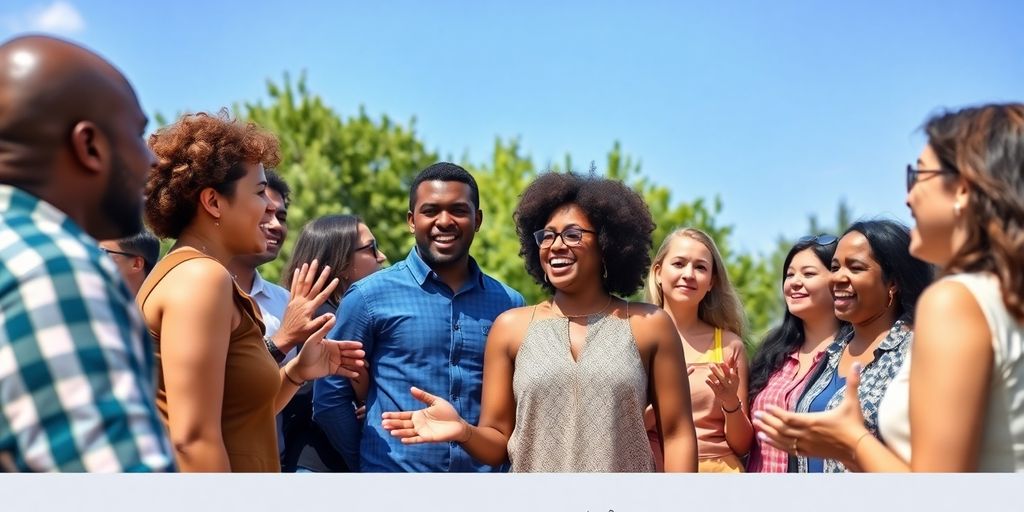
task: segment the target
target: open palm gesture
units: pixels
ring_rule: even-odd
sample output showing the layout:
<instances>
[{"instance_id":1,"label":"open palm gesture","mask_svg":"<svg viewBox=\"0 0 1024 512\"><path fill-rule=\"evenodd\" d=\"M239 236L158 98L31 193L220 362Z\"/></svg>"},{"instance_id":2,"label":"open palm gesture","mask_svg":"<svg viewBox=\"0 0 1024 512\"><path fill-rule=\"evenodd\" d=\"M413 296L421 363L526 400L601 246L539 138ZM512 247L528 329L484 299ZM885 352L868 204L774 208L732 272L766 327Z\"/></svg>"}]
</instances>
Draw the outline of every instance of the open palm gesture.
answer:
<instances>
[{"instance_id":1,"label":"open palm gesture","mask_svg":"<svg viewBox=\"0 0 1024 512\"><path fill-rule=\"evenodd\" d=\"M798 456L813 456L838 460L844 464L850 461L858 440L869 432L865 425L858 393L860 378L860 364L855 364L847 379L843 400L836 408L822 412L804 413L794 413L771 405L764 411L758 411L755 415L754 425L759 432L758 437L779 449Z\"/></svg>"},{"instance_id":2,"label":"open palm gesture","mask_svg":"<svg viewBox=\"0 0 1024 512\"><path fill-rule=\"evenodd\" d=\"M413 386L410 391L413 397L427 405L427 408L408 412L387 412L383 413L382 427L395 437L400 438L402 443L409 444L436 442L463 441L469 436L468 425L449 402Z\"/></svg>"},{"instance_id":3,"label":"open palm gesture","mask_svg":"<svg viewBox=\"0 0 1024 512\"><path fill-rule=\"evenodd\" d=\"M717 400L727 408L731 409L739 402L738 393L740 382L738 366L738 350L734 350L727 362L710 364L710 373L705 382L712 390Z\"/></svg>"}]
</instances>

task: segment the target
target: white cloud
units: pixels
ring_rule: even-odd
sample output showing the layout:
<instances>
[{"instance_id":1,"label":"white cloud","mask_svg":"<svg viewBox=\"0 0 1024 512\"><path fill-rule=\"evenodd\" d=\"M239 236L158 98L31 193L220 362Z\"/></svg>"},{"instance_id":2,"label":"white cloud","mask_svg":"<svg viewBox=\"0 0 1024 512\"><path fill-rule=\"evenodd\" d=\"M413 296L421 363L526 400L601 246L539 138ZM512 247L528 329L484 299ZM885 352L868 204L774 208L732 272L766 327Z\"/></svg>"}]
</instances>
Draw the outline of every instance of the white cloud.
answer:
<instances>
[{"instance_id":1,"label":"white cloud","mask_svg":"<svg viewBox=\"0 0 1024 512\"><path fill-rule=\"evenodd\" d=\"M28 31L53 33L67 35L81 33L86 27L85 20L75 6L64 0L57 0L45 7L37 6L31 8L24 12L16 14L8 14L0 16L0 29L15 33Z\"/></svg>"},{"instance_id":2,"label":"white cloud","mask_svg":"<svg viewBox=\"0 0 1024 512\"><path fill-rule=\"evenodd\" d=\"M83 18L76 8L69 3L62 0L58 0L49 6L30 15L29 20L29 26L34 30L38 30L47 32L70 33L78 33L85 29L85 22Z\"/></svg>"}]
</instances>

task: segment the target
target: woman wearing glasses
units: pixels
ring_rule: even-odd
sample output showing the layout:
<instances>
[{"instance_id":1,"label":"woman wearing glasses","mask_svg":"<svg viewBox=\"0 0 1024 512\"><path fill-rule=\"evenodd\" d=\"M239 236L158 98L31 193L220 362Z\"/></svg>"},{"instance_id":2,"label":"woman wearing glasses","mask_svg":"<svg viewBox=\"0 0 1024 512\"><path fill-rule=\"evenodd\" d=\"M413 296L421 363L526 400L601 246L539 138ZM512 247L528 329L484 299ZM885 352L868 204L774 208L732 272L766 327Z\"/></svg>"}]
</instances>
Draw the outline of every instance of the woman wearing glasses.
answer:
<instances>
[{"instance_id":1,"label":"woman wearing glasses","mask_svg":"<svg viewBox=\"0 0 1024 512\"><path fill-rule=\"evenodd\" d=\"M806 385L812 369L821 361L825 350L833 341L840 325L834 314L829 268L839 239L831 235L802 237L789 251L783 263L782 291L786 307L781 325L768 333L760 344L751 364L748 394L752 397L750 410L753 415L771 405L789 411L793 410ZM745 466L748 472L783 473L788 472L788 453L756 438Z\"/></svg>"},{"instance_id":2,"label":"woman wearing glasses","mask_svg":"<svg viewBox=\"0 0 1024 512\"><path fill-rule=\"evenodd\" d=\"M918 304L915 338L909 366L899 372L877 410L881 440L866 434L853 378L842 406L821 415L792 415L781 411L765 418L765 432L781 447L794 438L800 445L824 454L828 450L864 471L1024 471L1024 104L1004 104L969 108L932 117L924 126L928 139L915 168L907 166L907 203L916 221L909 246L913 255L942 267L943 277L924 292Z\"/></svg>"},{"instance_id":3,"label":"woman wearing glasses","mask_svg":"<svg viewBox=\"0 0 1024 512\"><path fill-rule=\"evenodd\" d=\"M747 390L748 370L744 345L741 338L744 320L743 311L738 296L730 282L720 254L713 240L701 230L686 228L677 230L666 237L656 255L647 280L647 300L663 308L671 318L681 340L686 359L693 419L696 430L700 472L742 472L741 459L750 449L754 433L747 413ZM646 421L655 455L660 456L656 425L649 410Z\"/></svg>"},{"instance_id":4,"label":"woman wearing glasses","mask_svg":"<svg viewBox=\"0 0 1024 512\"><path fill-rule=\"evenodd\" d=\"M339 308L341 298L351 284L377 271L387 257L377 249L376 241L367 225L355 215L327 215L307 222L295 243L290 260L282 274L284 282L290 282L290 277L301 269L303 263L318 261L332 269L333 276L339 280L339 284L317 311L315 315L332 314ZM329 438L313 419L313 382L307 382L299 390L282 412L282 429L285 449L282 455L282 467L284 471L324 472L340 472L358 469L358 439ZM362 371L360 377L351 380L361 401L365 400L367 382ZM327 428L336 428L336 420L328 417ZM333 410L329 409L319 413L330 417ZM331 442L338 442L337 450Z\"/></svg>"},{"instance_id":5,"label":"woman wearing glasses","mask_svg":"<svg viewBox=\"0 0 1024 512\"><path fill-rule=\"evenodd\" d=\"M493 466L510 460L512 472L650 472L656 469L643 422L644 407L651 402L664 439L666 472L696 470L696 440L691 417L683 351L670 317L662 310L648 304L631 303L615 296L628 296L640 288L648 264L654 223L641 197L620 182L572 173L550 173L540 176L525 191L514 215L527 271L552 297L538 305L511 310L498 317L491 330L486 347L481 417L478 426L468 425L445 400L414 389L413 394L429 406L416 412L385 412L384 427L405 443L457 441L476 458Z\"/></svg>"}]
</instances>

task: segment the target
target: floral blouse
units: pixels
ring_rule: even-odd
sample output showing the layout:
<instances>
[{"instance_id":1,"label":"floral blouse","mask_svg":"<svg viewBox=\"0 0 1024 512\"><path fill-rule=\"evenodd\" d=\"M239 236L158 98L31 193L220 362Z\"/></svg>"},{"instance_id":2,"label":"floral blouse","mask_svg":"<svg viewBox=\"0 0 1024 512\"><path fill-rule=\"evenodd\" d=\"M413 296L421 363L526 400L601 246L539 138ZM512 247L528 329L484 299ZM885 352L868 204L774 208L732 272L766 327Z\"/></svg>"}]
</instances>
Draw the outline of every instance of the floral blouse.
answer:
<instances>
[{"instance_id":1,"label":"floral blouse","mask_svg":"<svg viewBox=\"0 0 1024 512\"><path fill-rule=\"evenodd\" d=\"M904 317L894 323L886 337L874 352L874 359L862 369L858 393L866 426L874 436L878 437L878 407L889 385L897 374L906 359L913 335L912 326ZM811 404L828 386L838 369L838 365L845 348L854 336L851 329L846 335L836 341L826 349L825 363L820 366L815 376L810 380L803 395L797 403L796 412L808 412ZM824 459L824 472L829 473L848 471L841 463L832 459ZM826 410L836 409L843 400L845 387L840 387L828 401ZM808 472L808 461L806 457L796 457L798 472Z\"/></svg>"}]
</instances>

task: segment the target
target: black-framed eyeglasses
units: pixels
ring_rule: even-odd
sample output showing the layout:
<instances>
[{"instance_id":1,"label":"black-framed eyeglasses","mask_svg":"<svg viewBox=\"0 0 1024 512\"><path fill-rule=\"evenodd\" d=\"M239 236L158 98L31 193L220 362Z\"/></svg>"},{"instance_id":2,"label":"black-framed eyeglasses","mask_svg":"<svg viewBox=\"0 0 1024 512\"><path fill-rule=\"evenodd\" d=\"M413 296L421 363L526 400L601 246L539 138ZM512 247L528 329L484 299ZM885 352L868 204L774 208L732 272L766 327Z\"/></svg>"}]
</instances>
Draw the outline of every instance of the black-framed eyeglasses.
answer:
<instances>
[{"instance_id":1,"label":"black-framed eyeglasses","mask_svg":"<svg viewBox=\"0 0 1024 512\"><path fill-rule=\"evenodd\" d=\"M909 192L919 180L918 176L922 174L929 174L933 175L946 174L957 174L957 171L953 170L945 169L930 170L916 169L912 165L908 164L906 168L906 181L907 191Z\"/></svg>"},{"instance_id":2,"label":"black-framed eyeglasses","mask_svg":"<svg viewBox=\"0 0 1024 512\"><path fill-rule=\"evenodd\" d=\"M809 235L801 237L797 240L797 244L813 243L819 246L827 246L835 243L838 241L838 237L828 234L821 234L817 235Z\"/></svg>"},{"instance_id":3,"label":"black-framed eyeglasses","mask_svg":"<svg viewBox=\"0 0 1024 512\"><path fill-rule=\"evenodd\" d=\"M544 248L550 247L554 242L556 238L561 237L564 245L573 247L578 246L582 243L584 233L596 234L595 231L577 227L569 227L561 232L557 232L546 229L539 230L533 233L536 242L539 247Z\"/></svg>"},{"instance_id":4,"label":"black-framed eyeglasses","mask_svg":"<svg viewBox=\"0 0 1024 512\"><path fill-rule=\"evenodd\" d=\"M101 247L101 249L108 254L114 254L129 257L139 257L145 259L140 255L132 253L113 250Z\"/></svg>"},{"instance_id":5,"label":"black-framed eyeglasses","mask_svg":"<svg viewBox=\"0 0 1024 512\"><path fill-rule=\"evenodd\" d=\"M365 245L356 248L353 252L363 251L364 250L371 249L372 254L375 256L379 253L376 240L372 239L370 242Z\"/></svg>"}]
</instances>

